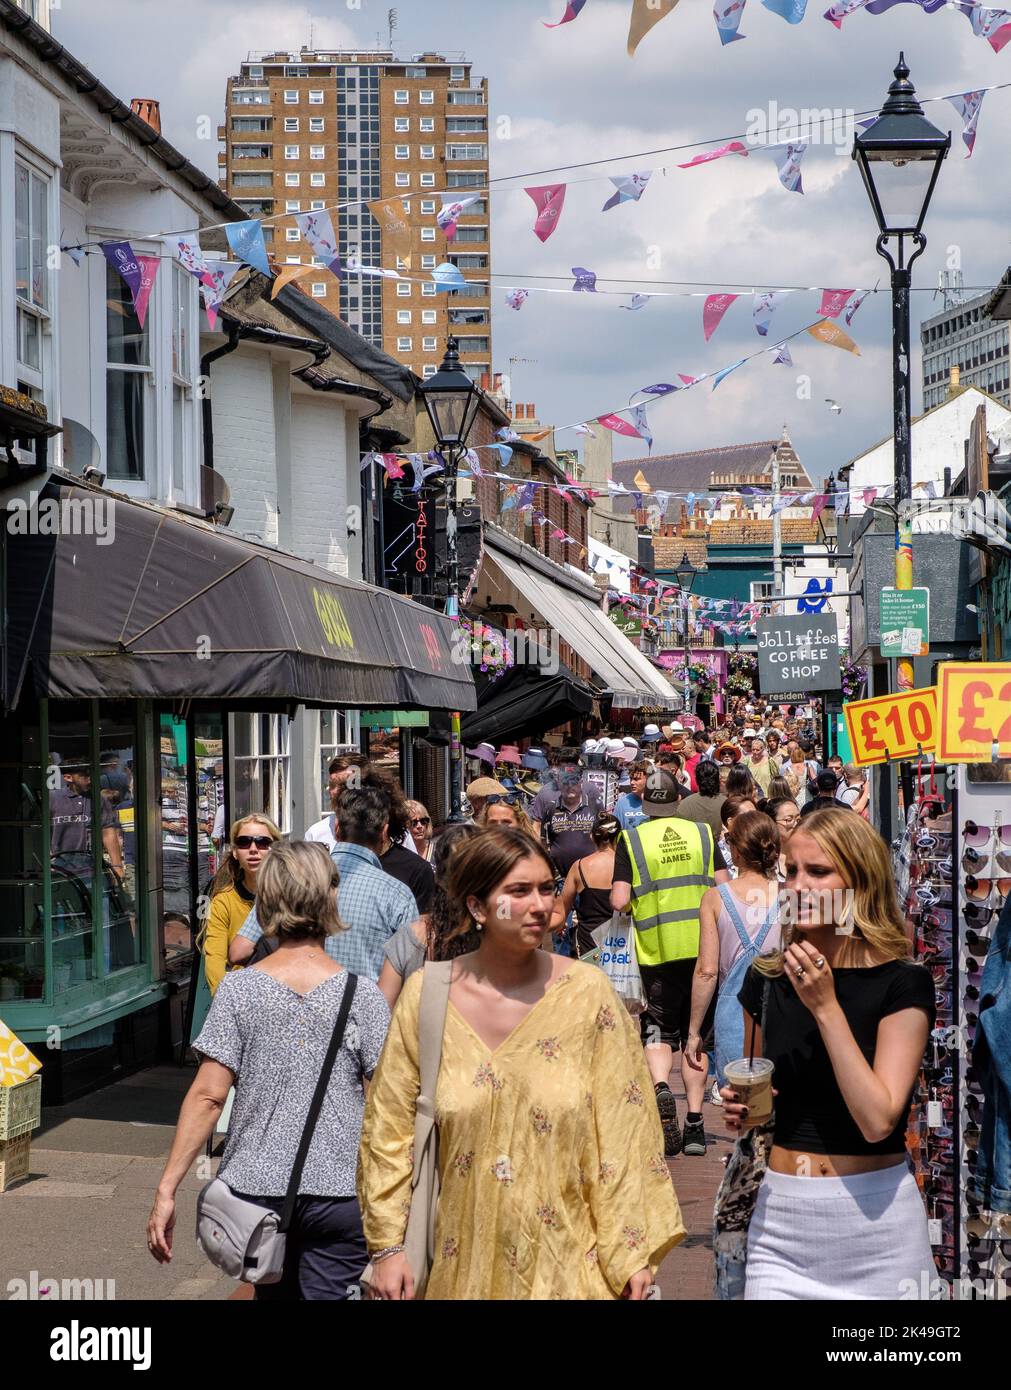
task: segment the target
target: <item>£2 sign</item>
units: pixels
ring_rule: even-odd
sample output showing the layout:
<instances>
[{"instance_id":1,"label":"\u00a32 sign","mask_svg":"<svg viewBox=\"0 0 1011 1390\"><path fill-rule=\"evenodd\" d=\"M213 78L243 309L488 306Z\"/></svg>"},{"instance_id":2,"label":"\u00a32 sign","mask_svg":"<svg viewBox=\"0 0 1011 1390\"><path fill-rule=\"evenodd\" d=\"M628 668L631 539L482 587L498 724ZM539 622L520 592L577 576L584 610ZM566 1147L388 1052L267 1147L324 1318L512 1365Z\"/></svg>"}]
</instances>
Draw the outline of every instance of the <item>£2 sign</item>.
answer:
<instances>
[{"instance_id":1,"label":"\u00a32 sign","mask_svg":"<svg viewBox=\"0 0 1011 1390\"><path fill-rule=\"evenodd\" d=\"M1011 663L952 662L940 666L940 726L939 759L946 762L989 762L994 758L1011 758Z\"/></svg>"},{"instance_id":2,"label":"\u00a32 sign","mask_svg":"<svg viewBox=\"0 0 1011 1390\"><path fill-rule=\"evenodd\" d=\"M933 753L935 748L937 715L937 691L935 686L848 703L843 707L854 761L860 767L883 763L891 759L911 758L922 753Z\"/></svg>"}]
</instances>

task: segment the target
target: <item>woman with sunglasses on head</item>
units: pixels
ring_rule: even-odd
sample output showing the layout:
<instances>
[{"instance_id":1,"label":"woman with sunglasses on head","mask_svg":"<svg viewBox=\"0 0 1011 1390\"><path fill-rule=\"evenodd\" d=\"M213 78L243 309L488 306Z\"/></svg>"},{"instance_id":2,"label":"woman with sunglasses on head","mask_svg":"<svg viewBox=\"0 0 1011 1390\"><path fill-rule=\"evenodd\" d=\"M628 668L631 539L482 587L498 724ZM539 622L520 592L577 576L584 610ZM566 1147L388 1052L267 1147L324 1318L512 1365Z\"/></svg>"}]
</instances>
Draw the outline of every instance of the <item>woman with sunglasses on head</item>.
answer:
<instances>
[{"instance_id":1,"label":"woman with sunglasses on head","mask_svg":"<svg viewBox=\"0 0 1011 1390\"><path fill-rule=\"evenodd\" d=\"M258 814L237 820L231 827L228 855L212 886L210 907L202 943L205 976L211 995L215 994L228 968L228 948L249 916L255 897L258 870L274 844L281 839L281 832L269 817Z\"/></svg>"},{"instance_id":2,"label":"woman with sunglasses on head","mask_svg":"<svg viewBox=\"0 0 1011 1390\"><path fill-rule=\"evenodd\" d=\"M418 801L408 799L405 803L407 818L407 826L414 850L425 861L431 863L433 859L434 849L431 817L426 807Z\"/></svg>"},{"instance_id":3,"label":"woman with sunglasses on head","mask_svg":"<svg viewBox=\"0 0 1011 1390\"><path fill-rule=\"evenodd\" d=\"M521 830L525 833L534 836L533 826L516 793L503 792L489 796L475 819L475 824L479 829L502 828L513 828Z\"/></svg>"},{"instance_id":4,"label":"woman with sunglasses on head","mask_svg":"<svg viewBox=\"0 0 1011 1390\"><path fill-rule=\"evenodd\" d=\"M809 814L789 840L781 950L754 963L738 996L745 1010L745 1056L764 1056L774 1063L775 1110L773 1142L748 1233L746 1299L820 1300L924 1298L935 1275L925 1209L908 1161L905 1140L910 1101L935 1016L934 986L929 971L911 961L886 843L870 825L841 807ZM749 1109L730 1086L722 1089L728 1125L736 1131L749 1125Z\"/></svg>"},{"instance_id":5,"label":"woman with sunglasses on head","mask_svg":"<svg viewBox=\"0 0 1011 1390\"><path fill-rule=\"evenodd\" d=\"M458 933L477 932L477 949L453 961L434 1107L438 1120L439 1193L426 1300L643 1300L664 1255L685 1236L666 1161L658 1112L646 1103L651 1087L636 1026L600 969L542 951L555 903L554 867L540 844L514 829L484 831L466 842L452 860L446 886L458 913ZM391 1302L414 1298L414 1280L404 1247L413 1176L412 1150L420 1082L420 1003L425 972L417 972L404 985L369 1093L361 1141L358 1185L367 1242L374 1259L370 1296Z\"/></svg>"},{"instance_id":6,"label":"woman with sunglasses on head","mask_svg":"<svg viewBox=\"0 0 1011 1390\"><path fill-rule=\"evenodd\" d=\"M378 984L392 1010L406 980L428 960L441 961L475 948L477 940L471 935L458 935L459 915L446 890L446 879L453 856L465 842L480 832L472 822L446 825L434 843L433 867L435 875L435 890L431 910L416 921L400 927L386 944Z\"/></svg>"}]
</instances>

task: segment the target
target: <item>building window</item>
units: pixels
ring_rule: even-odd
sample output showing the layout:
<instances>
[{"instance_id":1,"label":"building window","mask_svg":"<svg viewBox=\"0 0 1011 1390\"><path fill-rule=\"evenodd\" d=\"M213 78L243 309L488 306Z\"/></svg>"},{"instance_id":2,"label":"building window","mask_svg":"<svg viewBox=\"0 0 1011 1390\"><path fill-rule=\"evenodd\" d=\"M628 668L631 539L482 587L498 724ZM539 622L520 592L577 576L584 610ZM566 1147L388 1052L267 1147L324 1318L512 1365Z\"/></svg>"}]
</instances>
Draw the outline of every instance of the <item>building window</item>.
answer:
<instances>
[{"instance_id":1,"label":"building window","mask_svg":"<svg viewBox=\"0 0 1011 1390\"><path fill-rule=\"evenodd\" d=\"M310 160L322 160L324 157L324 146L320 145L310 145Z\"/></svg>"},{"instance_id":2,"label":"building window","mask_svg":"<svg viewBox=\"0 0 1011 1390\"><path fill-rule=\"evenodd\" d=\"M283 95L284 104L299 104L299 93L297 89L286 89Z\"/></svg>"},{"instance_id":3,"label":"building window","mask_svg":"<svg viewBox=\"0 0 1011 1390\"><path fill-rule=\"evenodd\" d=\"M436 267L437 258L433 255L422 255L421 262L422 269L427 269L434 270Z\"/></svg>"},{"instance_id":4,"label":"building window","mask_svg":"<svg viewBox=\"0 0 1011 1390\"><path fill-rule=\"evenodd\" d=\"M298 242L300 239L300 233L297 227L289 227L285 229L285 239L289 242Z\"/></svg>"},{"instance_id":5,"label":"building window","mask_svg":"<svg viewBox=\"0 0 1011 1390\"><path fill-rule=\"evenodd\" d=\"M433 145L423 145L420 146L420 158L423 160L432 160L435 156L435 150Z\"/></svg>"},{"instance_id":6,"label":"building window","mask_svg":"<svg viewBox=\"0 0 1011 1390\"><path fill-rule=\"evenodd\" d=\"M466 75L466 71L465 67L455 66L450 69L450 81L460 81L465 80Z\"/></svg>"},{"instance_id":7,"label":"building window","mask_svg":"<svg viewBox=\"0 0 1011 1390\"><path fill-rule=\"evenodd\" d=\"M399 188L401 187L406 188L410 188L410 175L407 173L403 173L397 172L395 175L395 186Z\"/></svg>"},{"instance_id":8,"label":"building window","mask_svg":"<svg viewBox=\"0 0 1011 1390\"><path fill-rule=\"evenodd\" d=\"M322 173L310 173L310 187L324 187L326 176Z\"/></svg>"},{"instance_id":9,"label":"building window","mask_svg":"<svg viewBox=\"0 0 1011 1390\"><path fill-rule=\"evenodd\" d=\"M435 201L428 199L421 200L421 213L424 215L434 215L436 210Z\"/></svg>"},{"instance_id":10,"label":"building window","mask_svg":"<svg viewBox=\"0 0 1011 1390\"><path fill-rule=\"evenodd\" d=\"M434 297L438 291L438 287L435 283L427 282L422 284L421 289L423 297Z\"/></svg>"},{"instance_id":11,"label":"building window","mask_svg":"<svg viewBox=\"0 0 1011 1390\"><path fill-rule=\"evenodd\" d=\"M423 350L427 352L433 352L437 350L437 340L434 336L431 336L423 338Z\"/></svg>"},{"instance_id":12,"label":"building window","mask_svg":"<svg viewBox=\"0 0 1011 1390\"><path fill-rule=\"evenodd\" d=\"M149 313L142 328L134 311L130 289L117 270L106 266L106 320L107 334L106 423L107 447L105 453L106 471L109 479L141 481L145 478L146 431L150 394L153 388L150 345L152 317Z\"/></svg>"},{"instance_id":13,"label":"building window","mask_svg":"<svg viewBox=\"0 0 1011 1390\"><path fill-rule=\"evenodd\" d=\"M422 323L425 325L433 325L437 323L437 311L433 310L423 310L421 314Z\"/></svg>"},{"instance_id":14,"label":"building window","mask_svg":"<svg viewBox=\"0 0 1011 1390\"><path fill-rule=\"evenodd\" d=\"M172 370L173 374L172 465L172 494L185 495L186 479L193 447L193 372L192 329L195 304L196 280L177 262L172 262Z\"/></svg>"},{"instance_id":15,"label":"building window","mask_svg":"<svg viewBox=\"0 0 1011 1390\"><path fill-rule=\"evenodd\" d=\"M435 240L436 229L433 227L423 227L421 230L421 242L434 242Z\"/></svg>"},{"instance_id":16,"label":"building window","mask_svg":"<svg viewBox=\"0 0 1011 1390\"><path fill-rule=\"evenodd\" d=\"M409 310L397 310L397 323L403 325L409 325L412 321L412 312Z\"/></svg>"},{"instance_id":17,"label":"building window","mask_svg":"<svg viewBox=\"0 0 1011 1390\"><path fill-rule=\"evenodd\" d=\"M464 105L485 105L484 91L480 89L463 89L465 90L448 91L447 98L449 104Z\"/></svg>"},{"instance_id":18,"label":"building window","mask_svg":"<svg viewBox=\"0 0 1011 1390\"><path fill-rule=\"evenodd\" d=\"M301 204L300 200L286 200L285 207L285 213L290 214L299 213L301 210Z\"/></svg>"},{"instance_id":19,"label":"building window","mask_svg":"<svg viewBox=\"0 0 1011 1390\"><path fill-rule=\"evenodd\" d=\"M434 105L434 91L432 90L424 89L419 92L420 103L424 105Z\"/></svg>"},{"instance_id":20,"label":"building window","mask_svg":"<svg viewBox=\"0 0 1011 1390\"><path fill-rule=\"evenodd\" d=\"M750 592L751 602L758 602L773 598L775 586L772 582L761 581L763 582L752 582L750 585Z\"/></svg>"},{"instance_id":21,"label":"building window","mask_svg":"<svg viewBox=\"0 0 1011 1390\"><path fill-rule=\"evenodd\" d=\"M20 371L29 385L41 390L43 384L44 352L43 338L49 319L49 279L47 260L49 242L48 225L49 182L19 161L15 165L15 256L17 319L17 359Z\"/></svg>"},{"instance_id":22,"label":"building window","mask_svg":"<svg viewBox=\"0 0 1011 1390\"><path fill-rule=\"evenodd\" d=\"M309 129L310 133L324 133L325 121L323 117L309 117Z\"/></svg>"},{"instance_id":23,"label":"building window","mask_svg":"<svg viewBox=\"0 0 1011 1390\"><path fill-rule=\"evenodd\" d=\"M408 79L423 79L427 77L427 69L424 67L407 67L405 74Z\"/></svg>"},{"instance_id":24,"label":"building window","mask_svg":"<svg viewBox=\"0 0 1011 1390\"><path fill-rule=\"evenodd\" d=\"M409 157L409 145L395 145L395 158L398 160L402 160L406 161Z\"/></svg>"},{"instance_id":25,"label":"building window","mask_svg":"<svg viewBox=\"0 0 1011 1390\"><path fill-rule=\"evenodd\" d=\"M263 79L263 69L262 65L250 65L246 71L245 76L251 79Z\"/></svg>"},{"instance_id":26,"label":"building window","mask_svg":"<svg viewBox=\"0 0 1011 1390\"><path fill-rule=\"evenodd\" d=\"M325 206L325 200L314 199L310 201L310 210L323 210Z\"/></svg>"},{"instance_id":27,"label":"building window","mask_svg":"<svg viewBox=\"0 0 1011 1390\"><path fill-rule=\"evenodd\" d=\"M327 294L327 285L323 282L312 282L312 297L317 298L324 298Z\"/></svg>"},{"instance_id":28,"label":"building window","mask_svg":"<svg viewBox=\"0 0 1011 1390\"><path fill-rule=\"evenodd\" d=\"M487 144L465 144L449 143L447 147L446 156L448 160L485 160L488 156Z\"/></svg>"},{"instance_id":29,"label":"building window","mask_svg":"<svg viewBox=\"0 0 1011 1390\"><path fill-rule=\"evenodd\" d=\"M435 120L431 117L421 117L419 127L421 133L433 133L435 129Z\"/></svg>"},{"instance_id":30,"label":"building window","mask_svg":"<svg viewBox=\"0 0 1011 1390\"><path fill-rule=\"evenodd\" d=\"M407 105L409 102L409 91L400 88L399 90L395 90L394 99L396 105Z\"/></svg>"},{"instance_id":31,"label":"building window","mask_svg":"<svg viewBox=\"0 0 1011 1390\"><path fill-rule=\"evenodd\" d=\"M413 349L413 341L411 337L398 337L397 342L397 347L399 352L411 352Z\"/></svg>"},{"instance_id":32,"label":"building window","mask_svg":"<svg viewBox=\"0 0 1011 1390\"><path fill-rule=\"evenodd\" d=\"M290 725L287 716L282 714L238 714L234 716L233 741L236 803L233 811L236 817L265 813L270 816L285 834L290 832L290 798L288 793L290 758Z\"/></svg>"},{"instance_id":33,"label":"building window","mask_svg":"<svg viewBox=\"0 0 1011 1390\"><path fill-rule=\"evenodd\" d=\"M408 133L410 129L410 117L395 117L394 124L395 133Z\"/></svg>"},{"instance_id":34,"label":"building window","mask_svg":"<svg viewBox=\"0 0 1011 1390\"><path fill-rule=\"evenodd\" d=\"M433 363L426 363L423 367L423 376L425 380L435 375L438 370L437 365Z\"/></svg>"},{"instance_id":35,"label":"building window","mask_svg":"<svg viewBox=\"0 0 1011 1390\"><path fill-rule=\"evenodd\" d=\"M285 133L298 133L300 126L300 120L296 117L284 117L284 129Z\"/></svg>"},{"instance_id":36,"label":"building window","mask_svg":"<svg viewBox=\"0 0 1011 1390\"><path fill-rule=\"evenodd\" d=\"M285 263L291 265L301 265L301 256L297 255L287 255L285 258Z\"/></svg>"},{"instance_id":37,"label":"building window","mask_svg":"<svg viewBox=\"0 0 1011 1390\"><path fill-rule=\"evenodd\" d=\"M298 160L300 157L300 148L296 145L284 145L284 158L287 160Z\"/></svg>"},{"instance_id":38,"label":"building window","mask_svg":"<svg viewBox=\"0 0 1011 1390\"><path fill-rule=\"evenodd\" d=\"M285 172L285 186L290 187L298 187L300 184L300 174L297 172Z\"/></svg>"},{"instance_id":39,"label":"building window","mask_svg":"<svg viewBox=\"0 0 1011 1390\"><path fill-rule=\"evenodd\" d=\"M410 282L398 282L396 288L397 292L397 296L402 298L411 297L413 287Z\"/></svg>"},{"instance_id":40,"label":"building window","mask_svg":"<svg viewBox=\"0 0 1011 1390\"><path fill-rule=\"evenodd\" d=\"M321 90L309 90L309 104L323 104L324 100L324 92Z\"/></svg>"},{"instance_id":41,"label":"building window","mask_svg":"<svg viewBox=\"0 0 1011 1390\"><path fill-rule=\"evenodd\" d=\"M307 78L309 75L309 70L307 66L303 65L286 65L284 69L283 75L290 78Z\"/></svg>"},{"instance_id":42,"label":"building window","mask_svg":"<svg viewBox=\"0 0 1011 1390\"><path fill-rule=\"evenodd\" d=\"M424 172L420 174L420 186L423 188L434 188L436 180L434 173L426 173Z\"/></svg>"}]
</instances>

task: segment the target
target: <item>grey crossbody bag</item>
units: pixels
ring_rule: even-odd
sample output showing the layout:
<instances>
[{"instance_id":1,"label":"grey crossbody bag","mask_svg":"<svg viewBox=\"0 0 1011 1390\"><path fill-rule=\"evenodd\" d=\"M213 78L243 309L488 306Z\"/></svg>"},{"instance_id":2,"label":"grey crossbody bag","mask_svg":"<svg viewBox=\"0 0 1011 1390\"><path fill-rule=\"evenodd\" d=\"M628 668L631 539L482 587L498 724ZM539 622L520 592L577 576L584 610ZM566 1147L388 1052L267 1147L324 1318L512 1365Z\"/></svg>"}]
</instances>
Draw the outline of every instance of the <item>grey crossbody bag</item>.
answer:
<instances>
[{"instance_id":1,"label":"grey crossbody bag","mask_svg":"<svg viewBox=\"0 0 1011 1390\"><path fill-rule=\"evenodd\" d=\"M197 1201L197 1244L210 1262L231 1278L253 1284L274 1284L281 1280L285 1258L286 1235L293 1218L302 1174L337 1054L342 1042L358 978L349 973L333 1031L301 1137L281 1214L236 1196L226 1182L216 1177L202 1189Z\"/></svg>"}]
</instances>

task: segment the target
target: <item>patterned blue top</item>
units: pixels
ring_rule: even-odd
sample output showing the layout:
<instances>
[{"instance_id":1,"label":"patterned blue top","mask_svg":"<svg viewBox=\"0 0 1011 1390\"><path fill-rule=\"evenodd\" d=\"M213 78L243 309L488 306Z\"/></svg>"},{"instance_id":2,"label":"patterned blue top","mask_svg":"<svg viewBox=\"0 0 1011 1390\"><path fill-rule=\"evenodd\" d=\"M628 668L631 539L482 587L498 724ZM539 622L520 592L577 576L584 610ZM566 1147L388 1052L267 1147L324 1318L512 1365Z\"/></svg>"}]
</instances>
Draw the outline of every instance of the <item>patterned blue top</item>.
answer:
<instances>
[{"instance_id":1,"label":"patterned blue top","mask_svg":"<svg viewBox=\"0 0 1011 1390\"><path fill-rule=\"evenodd\" d=\"M219 1175L237 1193L252 1196L284 1197L349 974L340 970L303 996L260 969L253 967L225 976L193 1048L231 1070L236 1076L236 1094ZM353 1196L364 1103L362 1080L374 1073L389 1025L389 1009L376 984L359 978L342 1044L335 1061L300 1183L299 1195L334 1198Z\"/></svg>"},{"instance_id":2,"label":"patterned blue top","mask_svg":"<svg viewBox=\"0 0 1011 1390\"><path fill-rule=\"evenodd\" d=\"M379 858L366 847L339 841L331 853L339 873L338 908L340 917L349 929L328 937L324 946L328 955L362 978L377 981L384 961L384 946L398 929L418 919L420 915L414 896L408 888L383 870ZM263 936L254 907L238 935L255 943Z\"/></svg>"}]
</instances>

